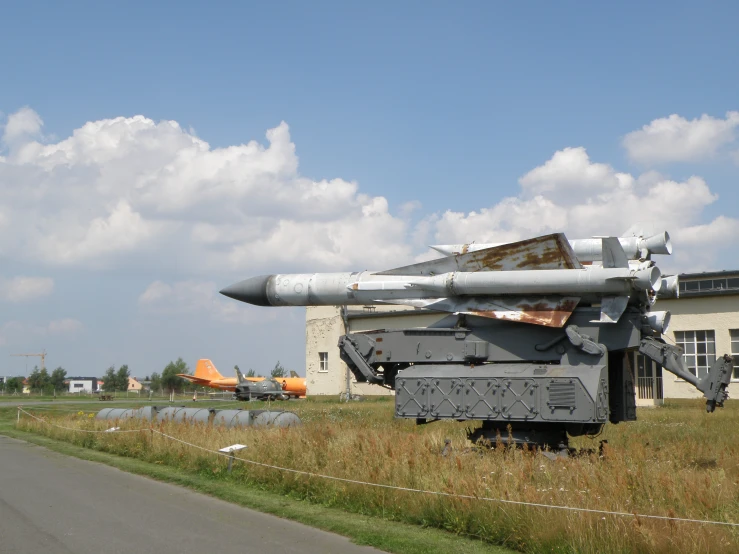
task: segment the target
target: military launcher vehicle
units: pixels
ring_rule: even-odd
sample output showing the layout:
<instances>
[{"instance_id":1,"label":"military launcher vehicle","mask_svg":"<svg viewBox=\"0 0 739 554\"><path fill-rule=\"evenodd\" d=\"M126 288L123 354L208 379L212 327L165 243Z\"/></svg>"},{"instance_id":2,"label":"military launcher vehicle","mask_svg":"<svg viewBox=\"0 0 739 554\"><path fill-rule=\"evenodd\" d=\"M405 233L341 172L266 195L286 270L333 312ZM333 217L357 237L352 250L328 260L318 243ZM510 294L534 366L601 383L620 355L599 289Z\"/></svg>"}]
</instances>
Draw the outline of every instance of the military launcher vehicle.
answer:
<instances>
[{"instance_id":1,"label":"military launcher vehicle","mask_svg":"<svg viewBox=\"0 0 739 554\"><path fill-rule=\"evenodd\" d=\"M482 422L470 435L471 440L511 437L515 442L564 449L570 436L597 434L608 423L636 420L634 376L626 355L637 350L703 392L709 413L725 401L732 368L730 356L720 356L703 379L693 375L685 365L681 350L661 339L669 324L670 313L652 310L658 296L678 296L677 277L663 277L652 259L652 254L670 254L672 249L668 233L647 237L607 237L569 241L559 233L502 245L445 245L433 247L445 257L385 271L267 275L241 281L222 290L223 295L258 306L289 306L398 304L450 314L431 327L349 333L339 339L340 354L358 380L394 389L396 416L424 423L444 419Z\"/></svg>"}]
</instances>

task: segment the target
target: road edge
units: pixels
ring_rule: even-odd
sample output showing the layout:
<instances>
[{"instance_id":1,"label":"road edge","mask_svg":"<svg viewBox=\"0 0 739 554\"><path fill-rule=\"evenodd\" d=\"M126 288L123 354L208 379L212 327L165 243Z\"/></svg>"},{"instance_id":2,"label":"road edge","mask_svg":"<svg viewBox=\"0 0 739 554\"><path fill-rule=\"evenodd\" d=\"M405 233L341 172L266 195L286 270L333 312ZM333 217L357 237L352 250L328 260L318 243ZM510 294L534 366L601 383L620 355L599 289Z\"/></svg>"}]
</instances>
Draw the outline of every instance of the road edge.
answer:
<instances>
[{"instance_id":1,"label":"road edge","mask_svg":"<svg viewBox=\"0 0 739 554\"><path fill-rule=\"evenodd\" d=\"M452 552L463 554L511 554L515 551L437 529L429 528L343 511L244 486L235 488L231 484L181 472L174 468L81 447L36 434L6 428L0 430L0 434L34 444L65 455L110 466L123 471L159 481L177 485L241 506L305 524L315 528L345 536L355 544L369 546L396 554L445 554Z\"/></svg>"}]
</instances>

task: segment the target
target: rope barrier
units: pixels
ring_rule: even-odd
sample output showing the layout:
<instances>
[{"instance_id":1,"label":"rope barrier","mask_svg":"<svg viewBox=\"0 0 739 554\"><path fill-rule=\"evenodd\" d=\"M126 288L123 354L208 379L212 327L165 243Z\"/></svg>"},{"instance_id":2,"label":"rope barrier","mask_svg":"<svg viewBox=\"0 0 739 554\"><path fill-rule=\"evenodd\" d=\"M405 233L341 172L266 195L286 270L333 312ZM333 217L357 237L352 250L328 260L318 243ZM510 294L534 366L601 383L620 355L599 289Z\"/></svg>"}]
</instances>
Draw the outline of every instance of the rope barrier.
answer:
<instances>
[{"instance_id":1,"label":"rope barrier","mask_svg":"<svg viewBox=\"0 0 739 554\"><path fill-rule=\"evenodd\" d=\"M351 479L272 465L243 458L236 457L232 459L248 464L295 474L358 485L444 497L497 503L594 514L678 522L739 527L739 523L726 522L635 513L576 507L542 503L520 501L505 499L418 489ZM149 430L166 438L218 456L228 457L232 455L199 446L177 438L152 428L132 430L116 431L116 433L127 432L137 432ZM60 426L38 418L18 407L19 411L24 413L44 423L64 429L74 430L82 432L103 433L108 431L90 431Z\"/></svg>"},{"instance_id":2,"label":"rope barrier","mask_svg":"<svg viewBox=\"0 0 739 554\"><path fill-rule=\"evenodd\" d=\"M19 413L23 413L28 416L38 421L57 428L73 431L95 434L108 433L108 430L88 430L82 429L63 426L53 423L49 422L30 413L18 407ZM115 433L129 433L134 432L149 431L151 428L143 428L145 429L123 430L116 430Z\"/></svg>"}]
</instances>

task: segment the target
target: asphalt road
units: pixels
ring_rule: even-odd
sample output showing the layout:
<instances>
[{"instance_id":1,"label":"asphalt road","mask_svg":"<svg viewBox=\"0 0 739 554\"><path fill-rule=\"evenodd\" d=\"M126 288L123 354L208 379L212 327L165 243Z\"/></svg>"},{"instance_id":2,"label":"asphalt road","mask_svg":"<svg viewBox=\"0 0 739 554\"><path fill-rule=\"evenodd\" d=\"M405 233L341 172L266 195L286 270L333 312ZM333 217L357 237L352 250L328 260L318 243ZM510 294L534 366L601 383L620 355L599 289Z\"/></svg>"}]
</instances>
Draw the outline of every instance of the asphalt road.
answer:
<instances>
[{"instance_id":1,"label":"asphalt road","mask_svg":"<svg viewBox=\"0 0 739 554\"><path fill-rule=\"evenodd\" d=\"M221 554L326 553L366 554L381 552L372 548L354 545L346 538L297 523L237 506L176 486L129 474L111 467L66 456L26 442L0 436L0 553L27 554L133 554L201 554L209 552Z\"/></svg>"}]
</instances>

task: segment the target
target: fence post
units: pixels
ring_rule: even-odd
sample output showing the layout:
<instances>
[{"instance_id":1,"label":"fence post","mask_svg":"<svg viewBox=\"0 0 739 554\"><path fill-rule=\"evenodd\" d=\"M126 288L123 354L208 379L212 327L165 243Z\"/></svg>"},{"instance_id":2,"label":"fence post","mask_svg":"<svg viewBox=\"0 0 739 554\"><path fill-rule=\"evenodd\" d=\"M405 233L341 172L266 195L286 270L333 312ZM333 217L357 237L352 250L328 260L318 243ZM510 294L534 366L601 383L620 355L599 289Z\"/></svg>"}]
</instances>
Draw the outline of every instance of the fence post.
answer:
<instances>
[{"instance_id":1,"label":"fence post","mask_svg":"<svg viewBox=\"0 0 739 554\"><path fill-rule=\"evenodd\" d=\"M20 405L17 409L17 422L18 424L20 420L20 416L21 410Z\"/></svg>"}]
</instances>

